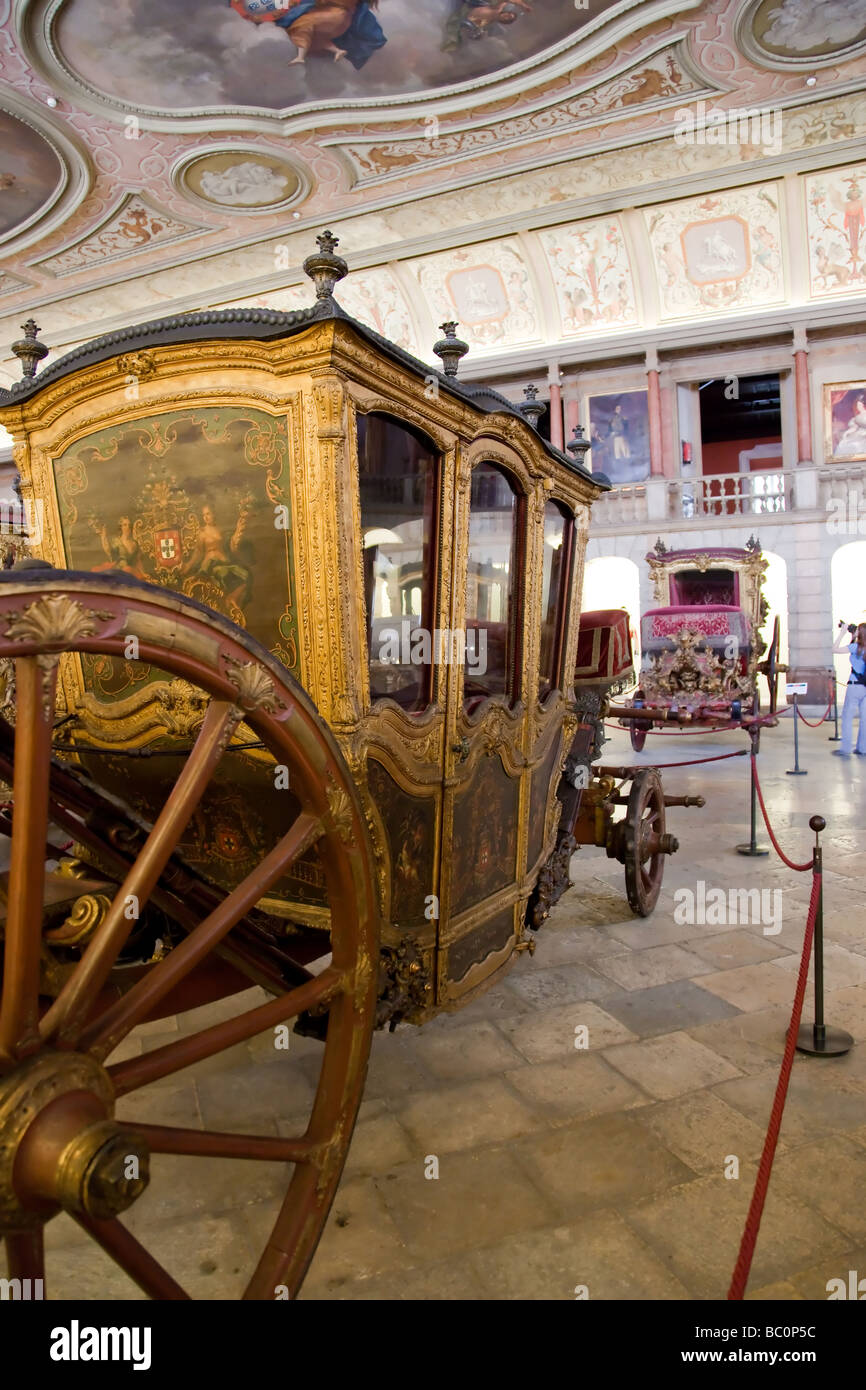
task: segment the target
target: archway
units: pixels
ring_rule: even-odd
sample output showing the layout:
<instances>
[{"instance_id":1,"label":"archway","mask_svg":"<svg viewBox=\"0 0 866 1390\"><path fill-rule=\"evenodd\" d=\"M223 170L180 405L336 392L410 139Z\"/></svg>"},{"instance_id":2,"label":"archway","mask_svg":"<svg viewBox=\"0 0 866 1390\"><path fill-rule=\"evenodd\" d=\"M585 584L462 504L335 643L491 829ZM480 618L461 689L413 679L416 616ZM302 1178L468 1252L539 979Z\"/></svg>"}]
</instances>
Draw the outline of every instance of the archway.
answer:
<instances>
[{"instance_id":1,"label":"archway","mask_svg":"<svg viewBox=\"0 0 866 1390\"><path fill-rule=\"evenodd\" d=\"M585 611L601 609L622 608L628 610L635 668L636 672L640 669L641 656L640 645L640 577L637 563L625 557L613 556L605 556L587 560L585 567L581 609Z\"/></svg>"},{"instance_id":2,"label":"archway","mask_svg":"<svg viewBox=\"0 0 866 1390\"><path fill-rule=\"evenodd\" d=\"M857 623L866 621L866 584L863 577L866 572L866 540L846 544L836 550L831 560L832 640L834 646L839 635L838 622ZM844 687L851 671L847 652L834 655L834 663L837 679ZM840 705L844 691L840 691Z\"/></svg>"},{"instance_id":3,"label":"archway","mask_svg":"<svg viewBox=\"0 0 866 1390\"><path fill-rule=\"evenodd\" d=\"M787 564L783 557L777 553L765 549L762 554L768 563L762 592L769 606L767 617L759 633L766 645L765 656L769 649L775 620L778 615L780 626L780 642L779 661L786 664L789 659L789 632ZM768 689L766 680L762 677L759 683L763 709L768 707ZM784 680L779 678L779 704L784 705L785 701Z\"/></svg>"}]
</instances>

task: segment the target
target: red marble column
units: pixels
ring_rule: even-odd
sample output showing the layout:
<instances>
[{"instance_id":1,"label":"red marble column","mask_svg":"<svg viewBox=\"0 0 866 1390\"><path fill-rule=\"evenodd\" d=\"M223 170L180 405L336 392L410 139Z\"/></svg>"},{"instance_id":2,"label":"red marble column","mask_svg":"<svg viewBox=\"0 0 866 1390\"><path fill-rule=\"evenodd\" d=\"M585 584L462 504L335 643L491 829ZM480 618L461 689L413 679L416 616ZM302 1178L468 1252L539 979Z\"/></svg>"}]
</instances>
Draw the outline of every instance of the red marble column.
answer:
<instances>
[{"instance_id":1,"label":"red marble column","mask_svg":"<svg viewBox=\"0 0 866 1390\"><path fill-rule=\"evenodd\" d=\"M572 438L574 429L580 426L580 414L579 399L576 386L572 386L571 391L566 393L565 402L565 422L566 434L568 441Z\"/></svg>"},{"instance_id":2,"label":"red marble column","mask_svg":"<svg viewBox=\"0 0 866 1390\"><path fill-rule=\"evenodd\" d=\"M660 377L658 369L652 368L647 371L650 457L651 476L663 476L665 472L662 436L662 419Z\"/></svg>"},{"instance_id":3,"label":"red marble column","mask_svg":"<svg viewBox=\"0 0 866 1390\"><path fill-rule=\"evenodd\" d=\"M810 383L808 365L808 348L799 348L794 351L795 383L798 445L798 463L812 462L812 433Z\"/></svg>"},{"instance_id":4,"label":"red marble column","mask_svg":"<svg viewBox=\"0 0 866 1390\"><path fill-rule=\"evenodd\" d=\"M550 420L551 442L555 447L561 450L564 444L563 425L562 392L561 385L557 382L549 382L550 398Z\"/></svg>"}]
</instances>

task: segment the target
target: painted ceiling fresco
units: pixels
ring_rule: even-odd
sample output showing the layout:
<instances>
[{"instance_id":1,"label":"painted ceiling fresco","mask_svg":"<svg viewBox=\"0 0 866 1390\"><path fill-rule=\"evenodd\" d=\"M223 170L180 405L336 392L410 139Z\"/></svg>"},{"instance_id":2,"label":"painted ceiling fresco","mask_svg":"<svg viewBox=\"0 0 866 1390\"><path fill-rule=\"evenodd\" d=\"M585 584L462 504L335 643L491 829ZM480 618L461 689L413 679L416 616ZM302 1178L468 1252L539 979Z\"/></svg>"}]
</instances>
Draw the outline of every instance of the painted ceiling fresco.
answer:
<instances>
[{"instance_id":1,"label":"painted ceiling fresco","mask_svg":"<svg viewBox=\"0 0 866 1390\"><path fill-rule=\"evenodd\" d=\"M563 0L329 0L216 0L113 0L66 0L56 26L58 48L69 67L91 87L132 105L170 110L223 106L282 109L310 101L384 97L441 88L483 77L535 56L573 35L617 2L598 0L583 8Z\"/></svg>"},{"instance_id":2,"label":"painted ceiling fresco","mask_svg":"<svg viewBox=\"0 0 866 1390\"><path fill-rule=\"evenodd\" d=\"M550 347L559 358L689 326L824 309L852 317L866 293L866 0L426 0L131 0L0 0L0 381L19 375L8 348L33 312L54 355L112 328L190 310L248 304L292 310L312 302L301 264L324 226L331 225L353 270L337 296L348 312L427 361L441 322L455 318L476 360L513 352L540 357ZM681 110L739 108L776 112L766 131L730 126L719 139L678 139Z\"/></svg>"},{"instance_id":3,"label":"painted ceiling fresco","mask_svg":"<svg viewBox=\"0 0 866 1390\"><path fill-rule=\"evenodd\" d=\"M31 127L4 110L0 110L0 238L5 237L33 217L51 198L60 184L62 173L61 162L49 143Z\"/></svg>"}]
</instances>

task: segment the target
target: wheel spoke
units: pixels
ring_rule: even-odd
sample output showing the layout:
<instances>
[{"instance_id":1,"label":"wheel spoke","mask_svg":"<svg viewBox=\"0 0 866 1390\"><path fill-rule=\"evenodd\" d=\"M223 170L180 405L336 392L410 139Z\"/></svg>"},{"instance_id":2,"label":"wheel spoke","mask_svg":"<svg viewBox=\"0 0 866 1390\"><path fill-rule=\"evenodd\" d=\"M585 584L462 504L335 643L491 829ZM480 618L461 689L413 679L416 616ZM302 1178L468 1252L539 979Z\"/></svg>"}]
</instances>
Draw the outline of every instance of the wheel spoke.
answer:
<instances>
[{"instance_id":1,"label":"wheel spoke","mask_svg":"<svg viewBox=\"0 0 866 1390\"><path fill-rule=\"evenodd\" d=\"M210 704L197 740L155 824L78 966L42 1020L40 1030L43 1038L73 1046L96 998L104 984L142 906L146 903L202 795L222 754L233 725L239 716L238 708L226 702L213 700Z\"/></svg>"},{"instance_id":2,"label":"wheel spoke","mask_svg":"<svg viewBox=\"0 0 866 1390\"><path fill-rule=\"evenodd\" d=\"M128 1230L116 1219L105 1220L76 1212L75 1220L106 1252L125 1273L151 1298L162 1300L188 1300L189 1296L182 1288Z\"/></svg>"},{"instance_id":3,"label":"wheel spoke","mask_svg":"<svg viewBox=\"0 0 866 1390\"><path fill-rule=\"evenodd\" d=\"M44 1280L44 1251L43 1228L40 1226L34 1230L6 1233L5 1240L8 1278L13 1279ZM35 1297L44 1298L44 1286Z\"/></svg>"},{"instance_id":4,"label":"wheel spoke","mask_svg":"<svg viewBox=\"0 0 866 1390\"><path fill-rule=\"evenodd\" d=\"M260 1136L203 1131L169 1126L130 1124L130 1132L145 1139L151 1153L305 1163L314 1161L318 1147L309 1139L271 1136Z\"/></svg>"},{"instance_id":5,"label":"wheel spoke","mask_svg":"<svg viewBox=\"0 0 866 1390\"><path fill-rule=\"evenodd\" d=\"M145 1054L107 1068L117 1095L121 1096L235 1045L309 1009L329 1001L344 987L345 974L331 966L319 975L285 994L241 1015Z\"/></svg>"},{"instance_id":6,"label":"wheel spoke","mask_svg":"<svg viewBox=\"0 0 866 1390\"><path fill-rule=\"evenodd\" d=\"M78 1050L88 1050L98 1057L106 1057L130 1030L145 1017L184 976L205 957L284 873L290 864L307 850L325 832L321 820L313 814L301 813L289 831L251 873L200 923L189 937L173 950L121 999L83 1030L77 1040Z\"/></svg>"},{"instance_id":7,"label":"wheel spoke","mask_svg":"<svg viewBox=\"0 0 866 1390\"><path fill-rule=\"evenodd\" d=\"M0 1054L21 1055L38 1047L38 1002L45 852L47 836L51 737L52 733L56 665L41 667L34 656L15 661L17 719L15 735L13 786L14 811L3 966L3 992L0 1007Z\"/></svg>"}]
</instances>

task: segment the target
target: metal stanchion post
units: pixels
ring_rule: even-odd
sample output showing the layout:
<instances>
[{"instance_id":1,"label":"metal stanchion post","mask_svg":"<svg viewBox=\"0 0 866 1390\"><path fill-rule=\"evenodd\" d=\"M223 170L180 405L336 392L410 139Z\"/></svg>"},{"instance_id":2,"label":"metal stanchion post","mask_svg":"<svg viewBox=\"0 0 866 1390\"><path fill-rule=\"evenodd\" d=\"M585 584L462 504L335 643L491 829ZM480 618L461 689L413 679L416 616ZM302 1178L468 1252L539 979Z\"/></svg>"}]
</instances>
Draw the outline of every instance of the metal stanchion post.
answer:
<instances>
[{"instance_id":1,"label":"metal stanchion post","mask_svg":"<svg viewBox=\"0 0 866 1390\"><path fill-rule=\"evenodd\" d=\"M750 842L736 846L736 853L751 857L762 857L769 854L769 846L758 844L756 835L757 825L757 790L753 764L750 757L750 774L751 786L750 809ZM754 726L749 729L752 751L756 757L759 750L760 726Z\"/></svg>"},{"instance_id":2,"label":"metal stanchion post","mask_svg":"<svg viewBox=\"0 0 866 1390\"><path fill-rule=\"evenodd\" d=\"M786 775L808 775L807 770L799 769L799 728L798 697L796 693L793 696L794 747L795 755L795 768L787 771Z\"/></svg>"},{"instance_id":3,"label":"metal stanchion post","mask_svg":"<svg viewBox=\"0 0 866 1390\"><path fill-rule=\"evenodd\" d=\"M829 736L828 741L840 741L838 722L838 685L835 670L831 669L828 673L831 681L832 699L834 726L834 731L833 735Z\"/></svg>"},{"instance_id":4,"label":"metal stanchion post","mask_svg":"<svg viewBox=\"0 0 866 1390\"><path fill-rule=\"evenodd\" d=\"M808 1055L838 1056L847 1053L853 1045L853 1037L843 1030L827 1026L824 1021L823 990L823 879L820 883L814 933L814 1024L802 1024L798 1031L797 1050ZM810 819L809 826L815 833L816 841L813 850L813 873L822 874L822 850L819 839L820 832L824 830L826 823L823 817L816 815Z\"/></svg>"}]
</instances>

